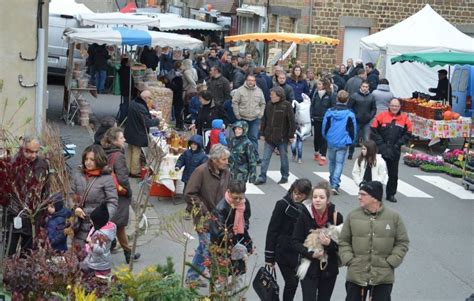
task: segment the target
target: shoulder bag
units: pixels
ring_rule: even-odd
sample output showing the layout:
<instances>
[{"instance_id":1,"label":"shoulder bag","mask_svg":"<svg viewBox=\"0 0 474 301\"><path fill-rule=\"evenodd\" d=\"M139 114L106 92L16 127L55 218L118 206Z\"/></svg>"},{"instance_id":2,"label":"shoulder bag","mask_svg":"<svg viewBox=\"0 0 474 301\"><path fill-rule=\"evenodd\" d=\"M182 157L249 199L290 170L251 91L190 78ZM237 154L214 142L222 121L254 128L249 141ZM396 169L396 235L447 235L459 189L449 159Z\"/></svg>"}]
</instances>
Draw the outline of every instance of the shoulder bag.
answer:
<instances>
[{"instance_id":1,"label":"shoulder bag","mask_svg":"<svg viewBox=\"0 0 474 301\"><path fill-rule=\"evenodd\" d=\"M118 154L116 151L115 153L113 153L108 163L109 165L112 169L112 174L113 181L117 191L117 194L120 196L127 196L128 192L126 188L119 184L119 182L117 176L115 172L114 165L116 161Z\"/></svg>"},{"instance_id":2,"label":"shoulder bag","mask_svg":"<svg viewBox=\"0 0 474 301\"><path fill-rule=\"evenodd\" d=\"M275 269L268 266L264 266L259 269L253 281L253 287L255 291L259 297L262 301L279 301L279 287L277 282Z\"/></svg>"}]
</instances>

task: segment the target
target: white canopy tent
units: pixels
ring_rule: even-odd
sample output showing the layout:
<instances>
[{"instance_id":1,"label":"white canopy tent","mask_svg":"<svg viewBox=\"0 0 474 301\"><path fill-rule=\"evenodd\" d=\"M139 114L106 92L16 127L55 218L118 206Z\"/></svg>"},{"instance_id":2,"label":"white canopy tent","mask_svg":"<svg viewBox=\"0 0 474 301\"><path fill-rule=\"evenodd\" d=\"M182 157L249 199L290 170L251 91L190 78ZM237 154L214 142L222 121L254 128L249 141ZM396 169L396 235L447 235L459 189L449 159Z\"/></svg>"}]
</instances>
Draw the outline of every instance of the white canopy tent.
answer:
<instances>
[{"instance_id":1,"label":"white canopy tent","mask_svg":"<svg viewBox=\"0 0 474 301\"><path fill-rule=\"evenodd\" d=\"M82 3L78 3L73 0L51 0L49 7L49 15L66 15L70 16L77 17L82 14L91 14L95 13Z\"/></svg>"},{"instance_id":2,"label":"white canopy tent","mask_svg":"<svg viewBox=\"0 0 474 301\"><path fill-rule=\"evenodd\" d=\"M399 97L410 97L413 91L428 92L428 88L437 86L437 72L439 68L431 68L420 63L400 64L391 65L390 58L407 53L453 51L474 54L474 39L464 34L433 10L430 6L426 5L422 10L393 26L364 38L360 40L361 56L364 62L372 62L376 63L389 81L392 92Z\"/></svg>"},{"instance_id":3,"label":"white canopy tent","mask_svg":"<svg viewBox=\"0 0 474 301\"><path fill-rule=\"evenodd\" d=\"M138 12L137 14L150 17L154 19L159 20L159 24L155 26L161 31L168 31L191 30L217 31L222 31L223 27L217 24L188 18L184 18L178 15L169 13Z\"/></svg>"},{"instance_id":4,"label":"white canopy tent","mask_svg":"<svg viewBox=\"0 0 474 301\"><path fill-rule=\"evenodd\" d=\"M111 13L100 13L84 14L80 14L79 20L80 20L82 26L118 26L116 25L125 26L159 26L160 20L142 15L138 15L116 12Z\"/></svg>"}]
</instances>

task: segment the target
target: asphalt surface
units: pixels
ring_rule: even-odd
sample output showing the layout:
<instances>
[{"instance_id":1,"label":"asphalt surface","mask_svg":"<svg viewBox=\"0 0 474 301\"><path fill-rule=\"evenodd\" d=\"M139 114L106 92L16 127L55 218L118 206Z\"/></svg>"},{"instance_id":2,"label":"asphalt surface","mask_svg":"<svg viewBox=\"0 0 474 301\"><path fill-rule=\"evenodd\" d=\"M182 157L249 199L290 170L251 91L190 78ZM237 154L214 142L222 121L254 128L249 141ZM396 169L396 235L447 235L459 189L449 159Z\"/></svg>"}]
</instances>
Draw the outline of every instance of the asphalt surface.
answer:
<instances>
[{"instance_id":1,"label":"asphalt surface","mask_svg":"<svg viewBox=\"0 0 474 301\"><path fill-rule=\"evenodd\" d=\"M474 193L460 189L462 180L438 174L427 174L416 168L407 167L401 163L399 173L400 180L419 189L404 188L403 193L416 196L408 197L401 193L397 193L398 203L389 203L385 205L400 213L406 225L410 239L410 248L401 266L396 269L396 279L392 294L392 300L465 300L474 290L474 209ZM273 156L269 170L277 174L274 180L269 177L266 184L248 190L261 194L247 194L252 206L250 232L258 252L250 258L248 282L264 262L264 246L267 226L275 203L285 194L285 188L278 184L279 157ZM171 199L150 198L152 206L146 213L150 220L150 230L139 241L142 258L136 262L136 270L140 270L147 266L165 262L167 256L173 257L177 272L181 271L183 247L157 234L157 230L160 216L166 216L184 208L184 204L175 205ZM56 79L49 87L49 99L48 120L60 127L62 135L69 136L70 140L77 145L77 155L69 161L71 166L80 164L80 152L92 141L88 131L80 126L67 126L60 120L62 99L62 88ZM305 177L315 183L324 179L313 172L328 172L327 166L321 167L312 160L312 138L304 142L303 165L290 161L290 173L299 179ZM107 115L115 115L118 109L119 96L100 95L98 99L89 98L92 110L98 118ZM345 216L358 205L357 199L349 189L338 196L333 196L331 200L336 206L337 210ZM337 300L345 300L345 268L341 268L332 299ZM346 161L343 174L350 178L354 161ZM113 256L114 265L124 263L123 254L118 253ZM247 300L259 300L251 287L246 294ZM193 248L190 246L186 260L192 260ZM295 300L301 300L301 291L299 287ZM281 275L278 280L283 291L283 283ZM350 181L344 178L342 182L350 186ZM424 180L418 176L435 176ZM132 180L135 186L138 181Z\"/></svg>"}]
</instances>

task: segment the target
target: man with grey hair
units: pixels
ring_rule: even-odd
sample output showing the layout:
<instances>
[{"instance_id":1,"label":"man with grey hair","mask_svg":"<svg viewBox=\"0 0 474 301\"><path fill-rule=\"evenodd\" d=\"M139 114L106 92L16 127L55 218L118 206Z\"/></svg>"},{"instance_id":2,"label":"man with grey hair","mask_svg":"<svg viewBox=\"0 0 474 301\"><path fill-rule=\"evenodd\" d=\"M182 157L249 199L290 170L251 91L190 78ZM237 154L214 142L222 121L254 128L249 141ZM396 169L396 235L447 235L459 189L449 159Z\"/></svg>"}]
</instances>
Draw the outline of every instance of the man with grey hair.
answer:
<instances>
[{"instance_id":1,"label":"man with grey hair","mask_svg":"<svg viewBox=\"0 0 474 301\"><path fill-rule=\"evenodd\" d=\"M215 208L217 204L224 196L230 177L230 173L228 167L228 161L230 154L229 150L221 144L216 144L211 149L209 155L209 160L195 169L190 178L186 186L184 194L187 205L187 211L190 213L194 220L195 227L199 237L199 243L192 261L193 266L197 268L202 273L205 269L203 264L206 257L208 257L208 247L210 238L207 223L207 217ZM195 284L202 287L206 286L206 282L199 279L199 273L191 268L187 271L186 280L188 284Z\"/></svg>"}]
</instances>

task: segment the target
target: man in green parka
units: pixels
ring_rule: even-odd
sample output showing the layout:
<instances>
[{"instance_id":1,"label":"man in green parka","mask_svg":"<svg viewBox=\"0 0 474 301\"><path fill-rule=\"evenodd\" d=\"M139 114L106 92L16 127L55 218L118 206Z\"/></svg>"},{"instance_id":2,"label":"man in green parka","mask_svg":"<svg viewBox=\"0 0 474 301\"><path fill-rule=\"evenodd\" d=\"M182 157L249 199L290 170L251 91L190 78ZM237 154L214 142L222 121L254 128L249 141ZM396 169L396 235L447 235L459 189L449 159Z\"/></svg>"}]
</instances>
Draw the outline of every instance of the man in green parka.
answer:
<instances>
[{"instance_id":1,"label":"man in green parka","mask_svg":"<svg viewBox=\"0 0 474 301\"><path fill-rule=\"evenodd\" d=\"M408 235L401 217L398 213L384 206L382 202L383 192L383 184L377 181L370 181L361 186L358 197L359 207L348 214L339 239L339 253L342 263L348 267L347 273L346 290L347 294L346 301L362 301L369 295L369 300L376 301L391 301L390 297L394 280L394 269L400 265L408 250L409 240Z\"/></svg>"}]
</instances>

